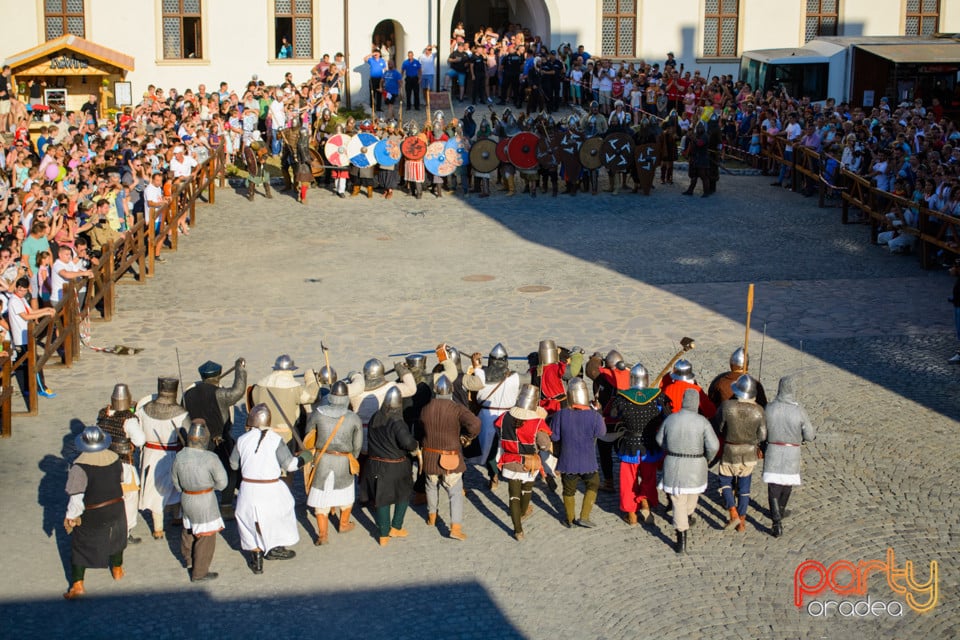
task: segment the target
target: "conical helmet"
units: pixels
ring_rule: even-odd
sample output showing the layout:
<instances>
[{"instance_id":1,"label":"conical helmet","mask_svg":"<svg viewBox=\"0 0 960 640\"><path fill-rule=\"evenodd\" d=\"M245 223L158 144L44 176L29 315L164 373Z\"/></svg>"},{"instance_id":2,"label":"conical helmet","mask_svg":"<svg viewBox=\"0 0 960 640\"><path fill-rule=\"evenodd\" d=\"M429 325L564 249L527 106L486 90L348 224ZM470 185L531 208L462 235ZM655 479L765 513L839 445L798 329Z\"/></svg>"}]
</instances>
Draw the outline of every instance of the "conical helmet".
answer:
<instances>
[{"instance_id":1,"label":"conical helmet","mask_svg":"<svg viewBox=\"0 0 960 640\"><path fill-rule=\"evenodd\" d=\"M642 364L638 363L630 369L630 389L646 389L649 385L649 373Z\"/></svg>"},{"instance_id":2,"label":"conical helmet","mask_svg":"<svg viewBox=\"0 0 960 640\"><path fill-rule=\"evenodd\" d=\"M435 383L435 395L439 397L442 396L451 396L453 392L453 387L450 381L446 375L441 375Z\"/></svg>"},{"instance_id":3,"label":"conical helmet","mask_svg":"<svg viewBox=\"0 0 960 640\"><path fill-rule=\"evenodd\" d=\"M748 357L743 347L740 347L731 354L729 362L730 370L736 372L746 371L748 367Z\"/></svg>"},{"instance_id":4,"label":"conical helmet","mask_svg":"<svg viewBox=\"0 0 960 640\"><path fill-rule=\"evenodd\" d=\"M132 403L131 394L128 386L124 383L117 383L114 388L111 397L111 408L115 411L124 411L129 409Z\"/></svg>"},{"instance_id":5,"label":"conical helmet","mask_svg":"<svg viewBox=\"0 0 960 640\"><path fill-rule=\"evenodd\" d=\"M399 388L394 385L390 387L385 394L382 406L387 409L392 410L402 409L402 396Z\"/></svg>"},{"instance_id":6,"label":"conical helmet","mask_svg":"<svg viewBox=\"0 0 960 640\"><path fill-rule=\"evenodd\" d=\"M736 398L740 400L751 401L755 400L757 395L757 385L755 380L749 374L743 374L731 385L731 390Z\"/></svg>"},{"instance_id":7,"label":"conical helmet","mask_svg":"<svg viewBox=\"0 0 960 640\"><path fill-rule=\"evenodd\" d=\"M251 408L248 414L245 427L251 429L255 428L260 429L266 429L270 427L272 419L272 415L268 406L263 403L259 403Z\"/></svg>"},{"instance_id":8,"label":"conical helmet","mask_svg":"<svg viewBox=\"0 0 960 640\"><path fill-rule=\"evenodd\" d=\"M691 363L685 359L681 359L676 362L670 375L675 380L690 382L693 382L695 378Z\"/></svg>"},{"instance_id":9,"label":"conical helmet","mask_svg":"<svg viewBox=\"0 0 960 640\"><path fill-rule=\"evenodd\" d=\"M569 382L567 386L567 399L570 406L578 405L585 406L589 405L589 395L587 386L584 380L578 377L574 377Z\"/></svg>"},{"instance_id":10,"label":"conical helmet","mask_svg":"<svg viewBox=\"0 0 960 640\"><path fill-rule=\"evenodd\" d=\"M508 359L508 354L502 343L497 343L491 350L488 357L488 364L491 364L496 361L505 363Z\"/></svg>"}]
</instances>

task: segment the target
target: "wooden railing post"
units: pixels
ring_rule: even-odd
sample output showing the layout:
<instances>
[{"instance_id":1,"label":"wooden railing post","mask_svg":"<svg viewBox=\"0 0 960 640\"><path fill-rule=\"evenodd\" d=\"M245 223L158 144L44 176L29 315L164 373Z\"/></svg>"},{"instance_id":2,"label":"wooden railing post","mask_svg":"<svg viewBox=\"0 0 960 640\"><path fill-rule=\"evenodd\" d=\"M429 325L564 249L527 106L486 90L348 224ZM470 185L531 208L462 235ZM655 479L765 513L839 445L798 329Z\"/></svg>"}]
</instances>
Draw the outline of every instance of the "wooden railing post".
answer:
<instances>
[{"instance_id":1,"label":"wooden railing post","mask_svg":"<svg viewBox=\"0 0 960 640\"><path fill-rule=\"evenodd\" d=\"M148 228L146 218L145 216L139 227L140 230L135 239L134 247L137 257L137 279L138 284L144 284L146 280L146 256L149 249L149 243L147 239L149 226Z\"/></svg>"},{"instance_id":2,"label":"wooden railing post","mask_svg":"<svg viewBox=\"0 0 960 640\"><path fill-rule=\"evenodd\" d=\"M2 358L2 368L0 368L0 437L7 438L12 437L12 394L13 390L11 385L12 379L11 373L12 373L11 361L12 355L9 341L3 341L3 350L6 354Z\"/></svg>"},{"instance_id":3,"label":"wooden railing post","mask_svg":"<svg viewBox=\"0 0 960 640\"><path fill-rule=\"evenodd\" d=\"M101 262L101 267L103 271L103 314L104 320L111 321L114 309L114 296L115 292L114 271L114 247L112 242L108 242L102 247Z\"/></svg>"},{"instance_id":4,"label":"wooden railing post","mask_svg":"<svg viewBox=\"0 0 960 640\"><path fill-rule=\"evenodd\" d=\"M217 156L216 154L211 157L208 168L208 203L212 205L215 204L215 185L217 170Z\"/></svg>"},{"instance_id":5,"label":"wooden railing post","mask_svg":"<svg viewBox=\"0 0 960 640\"><path fill-rule=\"evenodd\" d=\"M179 199L181 190L174 187L168 209L168 229L170 234L171 250L176 252L178 247L179 223L178 225L179 209Z\"/></svg>"},{"instance_id":6,"label":"wooden railing post","mask_svg":"<svg viewBox=\"0 0 960 640\"><path fill-rule=\"evenodd\" d=\"M162 239L158 239L157 235L155 231L158 212L154 207L146 206L147 231L147 254L146 261L147 277L154 277L156 245L158 241L162 242Z\"/></svg>"}]
</instances>

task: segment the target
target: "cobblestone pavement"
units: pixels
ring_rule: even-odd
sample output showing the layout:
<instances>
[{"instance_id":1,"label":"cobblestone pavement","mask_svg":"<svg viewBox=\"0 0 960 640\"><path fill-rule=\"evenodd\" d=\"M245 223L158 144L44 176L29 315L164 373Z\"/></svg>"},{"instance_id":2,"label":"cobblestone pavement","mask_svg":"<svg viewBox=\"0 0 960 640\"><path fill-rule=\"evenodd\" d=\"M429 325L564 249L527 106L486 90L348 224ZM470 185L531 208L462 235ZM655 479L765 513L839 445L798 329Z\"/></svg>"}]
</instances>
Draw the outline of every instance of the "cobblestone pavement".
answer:
<instances>
[{"instance_id":1,"label":"cobblestone pavement","mask_svg":"<svg viewBox=\"0 0 960 640\"><path fill-rule=\"evenodd\" d=\"M314 188L305 207L284 195L250 204L229 189L218 191L217 205L198 208L199 224L147 285L122 285L114 322L93 324L92 343L143 347L136 357L85 352L72 370L51 370L47 378L59 397L42 401L39 417L14 419L14 438L0 443L0 476L5 580L0 581L0 620L20 637L213 636L257 637L318 632L342 637L713 638L955 638L960 624L960 531L957 468L960 369L945 363L954 350L948 276L868 244L865 226L839 224L840 212L768 185L763 177L723 177L720 194L706 200L678 196L687 183L657 187L651 198L629 195L463 198L338 198ZM485 353L499 340L516 356L532 351L542 337L601 351L614 347L658 372L686 334L698 342L690 358L704 383L726 368L727 356L743 339L748 282L757 283L751 340L754 369L773 396L779 376L802 371L801 398L821 433L804 451L804 485L795 492L782 539L769 537L765 487L757 475L747 534L726 532L715 478L701 502L688 556L677 558L670 545L673 529L660 513L653 527L629 528L618 519L616 496L601 493L595 529L564 529L558 521L561 499L539 484L524 543L511 539L505 486L491 494L476 471L467 475L466 542L448 540L445 505L437 529L426 528L421 506L408 511L409 538L378 548L369 512L358 513L359 529L316 549L313 526L300 505L301 538L294 561L268 563L263 576L252 576L245 565L232 524L222 535L214 562L219 581L191 586L177 556L177 528L165 543L149 540L126 551L127 578L115 584L103 569L88 572L86 601L63 602L70 543L61 528L66 499L63 488L74 433L93 420L115 382L126 381L138 397L152 392L157 375L177 375L176 347L188 380L207 357L229 364L238 354L248 358L251 383L266 373L278 353L290 352L301 367L321 365L321 338L342 376L371 356L428 349L440 341ZM898 568L912 560L917 581L926 581L932 560L939 564L939 601L930 613L917 614L876 574L861 597L826 593L794 606L794 571L802 561L884 560L892 547ZM812 616L807 601L861 601L900 602L903 616Z\"/></svg>"}]
</instances>

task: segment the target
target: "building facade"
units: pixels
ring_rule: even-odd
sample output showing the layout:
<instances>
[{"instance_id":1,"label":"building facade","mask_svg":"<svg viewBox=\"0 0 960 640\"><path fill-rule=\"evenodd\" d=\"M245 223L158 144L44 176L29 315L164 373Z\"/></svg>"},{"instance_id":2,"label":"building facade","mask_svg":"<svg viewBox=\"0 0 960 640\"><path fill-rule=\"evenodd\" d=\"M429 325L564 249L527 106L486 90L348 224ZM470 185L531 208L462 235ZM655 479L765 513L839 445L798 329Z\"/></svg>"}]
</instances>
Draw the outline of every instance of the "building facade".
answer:
<instances>
[{"instance_id":1,"label":"building facade","mask_svg":"<svg viewBox=\"0 0 960 640\"><path fill-rule=\"evenodd\" d=\"M481 25L499 28L508 22L521 24L554 48L566 43L581 45L594 56L662 61L669 50L688 67L736 75L740 56L744 50L796 47L817 36L928 35L938 32L960 32L960 0L608 0L231 0L0 0L5 26L2 55L8 60L31 59L30 49L45 55L42 44L71 33L134 60L133 69L124 71L135 101L150 84L181 89L204 83L212 89L224 81L236 89L254 76L269 83L279 82L289 70L295 79L304 77L324 54L345 53L350 97L362 101L366 88L364 58L375 40L391 39L399 62L409 49L419 54L429 42L439 46L442 67L454 26L463 21L468 37ZM58 52L61 57L83 60L83 52ZM78 73L81 80L69 90L83 90L86 78Z\"/></svg>"}]
</instances>

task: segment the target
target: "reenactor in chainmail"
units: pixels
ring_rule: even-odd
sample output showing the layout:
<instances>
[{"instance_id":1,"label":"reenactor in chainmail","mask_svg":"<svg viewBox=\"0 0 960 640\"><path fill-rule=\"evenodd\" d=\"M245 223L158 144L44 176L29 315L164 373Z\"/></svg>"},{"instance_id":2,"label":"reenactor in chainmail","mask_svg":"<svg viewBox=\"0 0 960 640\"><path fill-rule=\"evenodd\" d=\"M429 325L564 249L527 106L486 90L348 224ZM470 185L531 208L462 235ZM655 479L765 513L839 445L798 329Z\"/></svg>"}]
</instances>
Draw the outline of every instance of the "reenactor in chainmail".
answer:
<instances>
[{"instance_id":1,"label":"reenactor in chainmail","mask_svg":"<svg viewBox=\"0 0 960 640\"><path fill-rule=\"evenodd\" d=\"M126 384L120 383L115 386L111 396L110 404L99 411L96 425L111 438L109 448L119 456L123 468L122 481L123 493L127 522L127 544L138 544L142 540L131 533L137 524L139 495L139 477L133 463L133 454L136 448L142 447L145 442L145 436L139 421L131 408L132 400L129 388Z\"/></svg>"},{"instance_id":2,"label":"reenactor in chainmail","mask_svg":"<svg viewBox=\"0 0 960 640\"><path fill-rule=\"evenodd\" d=\"M746 517L749 504L752 473L758 461L758 447L766 438L766 422L763 408L756 402L756 380L744 373L732 386L734 397L720 405L715 418L718 435L725 439L718 471L722 495L730 517L724 529L744 532L746 528ZM734 478L740 479L735 492L733 485Z\"/></svg>"}]
</instances>

